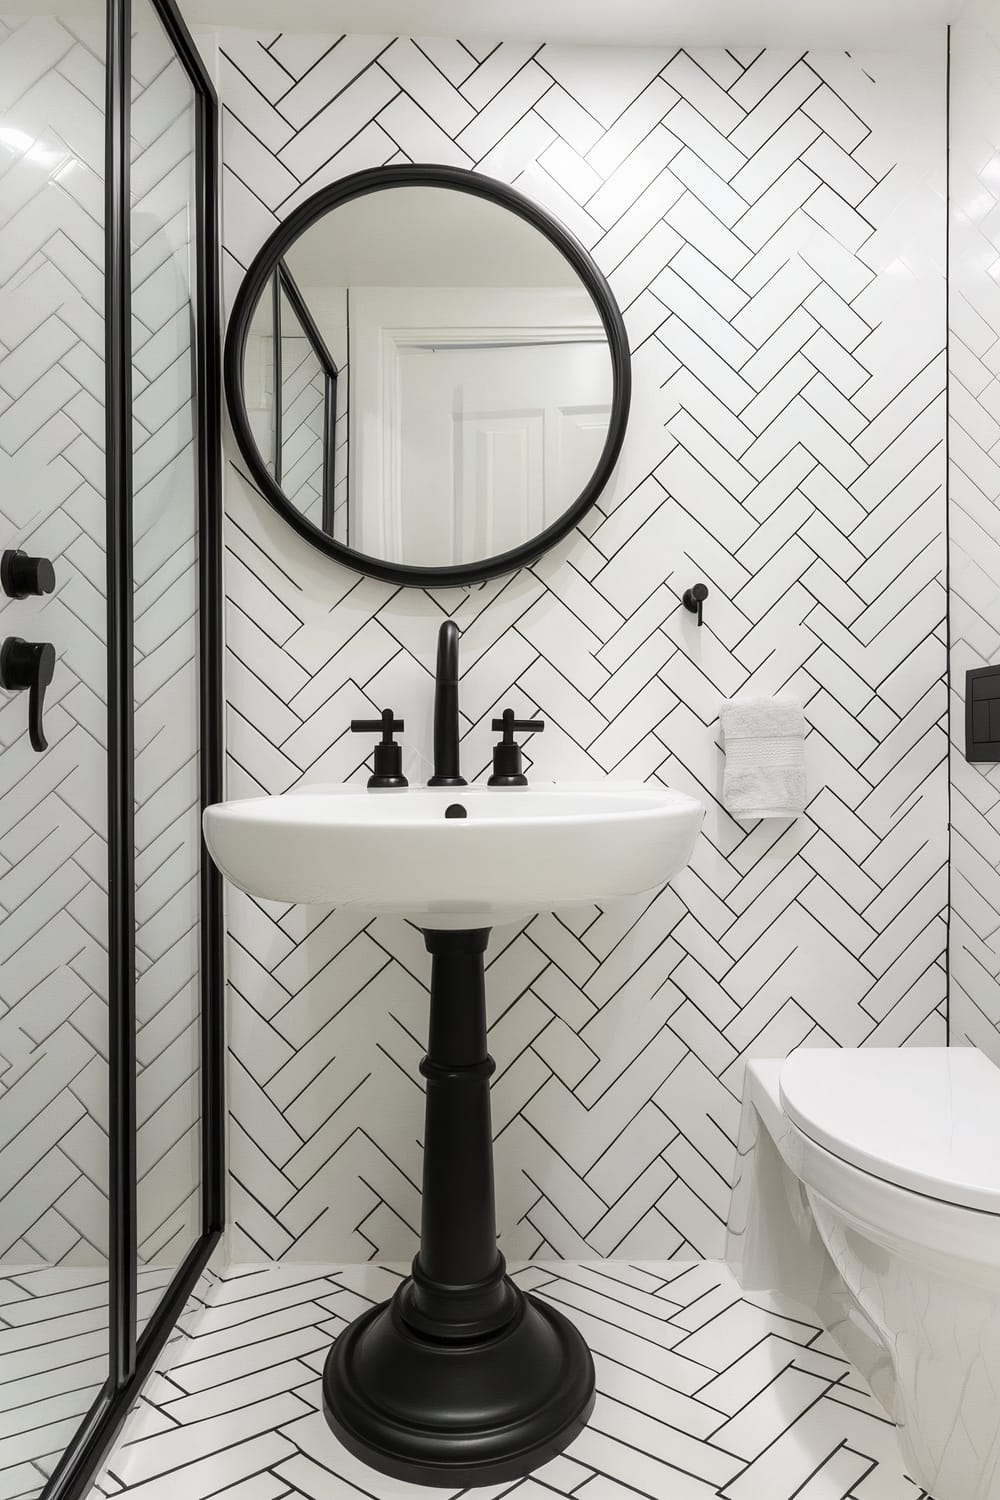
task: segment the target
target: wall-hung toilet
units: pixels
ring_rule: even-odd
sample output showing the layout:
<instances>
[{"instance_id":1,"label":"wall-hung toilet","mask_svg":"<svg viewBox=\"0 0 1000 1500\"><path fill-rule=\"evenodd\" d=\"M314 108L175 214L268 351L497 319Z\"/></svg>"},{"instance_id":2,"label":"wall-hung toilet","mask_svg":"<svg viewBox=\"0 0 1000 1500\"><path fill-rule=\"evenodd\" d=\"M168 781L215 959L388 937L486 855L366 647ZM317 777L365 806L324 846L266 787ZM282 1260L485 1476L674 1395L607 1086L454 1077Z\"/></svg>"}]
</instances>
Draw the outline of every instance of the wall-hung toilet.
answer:
<instances>
[{"instance_id":1,"label":"wall-hung toilet","mask_svg":"<svg viewBox=\"0 0 1000 1500\"><path fill-rule=\"evenodd\" d=\"M813 1308L872 1386L897 1425L910 1476L938 1500L1000 1500L1000 1070L973 1048L833 1049L799 1051L783 1061L754 1061L748 1065L737 1176L730 1222L729 1258L744 1288L781 1290Z\"/></svg>"}]
</instances>

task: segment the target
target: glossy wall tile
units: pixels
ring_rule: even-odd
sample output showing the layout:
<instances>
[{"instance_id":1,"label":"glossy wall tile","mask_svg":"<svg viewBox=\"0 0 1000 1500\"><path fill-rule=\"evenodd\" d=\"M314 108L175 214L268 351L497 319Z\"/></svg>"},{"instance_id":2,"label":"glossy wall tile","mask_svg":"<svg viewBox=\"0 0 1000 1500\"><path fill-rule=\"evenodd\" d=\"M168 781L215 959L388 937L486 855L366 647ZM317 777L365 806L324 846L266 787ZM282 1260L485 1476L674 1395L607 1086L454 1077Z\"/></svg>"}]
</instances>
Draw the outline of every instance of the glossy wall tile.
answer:
<instances>
[{"instance_id":1,"label":"glossy wall tile","mask_svg":"<svg viewBox=\"0 0 1000 1500\"><path fill-rule=\"evenodd\" d=\"M952 29L951 190L949 305L949 397L951 582L952 840L951 1016L953 1041L974 1043L1000 1064L1000 1001L996 981L1000 973L1000 771L995 764L965 761L965 673L1000 658L1000 345L1000 305L996 276L1000 250L1000 29L993 5L975 0Z\"/></svg>"},{"instance_id":2,"label":"glossy wall tile","mask_svg":"<svg viewBox=\"0 0 1000 1500\"><path fill-rule=\"evenodd\" d=\"M229 296L273 225L319 186L353 170L398 160L449 161L508 180L561 216L597 258L624 309L633 351L634 408L618 475L578 533L530 569L470 591L398 591L316 557L254 494L232 463L228 472L228 735L230 796L366 775L349 719L390 705L406 719L407 775L427 778L435 634L448 614L463 630L464 767L471 777L488 767L491 717L506 705L548 721L532 753L534 778L659 778L705 799L710 816L690 867L658 897L496 933L489 954L500 1243L512 1258L721 1254L745 1058L807 1045L933 1043L944 1040L947 786L944 506L945 34L918 51L871 56L575 48L229 32L219 34L224 127L224 272ZM230 892L232 1222L235 1257L351 1260L412 1254L418 1214L421 1097L416 1068L426 1023L427 958L418 934L401 922L257 902ZM788 688L806 704L811 804L798 822L738 826L720 806L719 699ZM679 600L698 578L712 589L701 631Z\"/></svg>"}]
</instances>

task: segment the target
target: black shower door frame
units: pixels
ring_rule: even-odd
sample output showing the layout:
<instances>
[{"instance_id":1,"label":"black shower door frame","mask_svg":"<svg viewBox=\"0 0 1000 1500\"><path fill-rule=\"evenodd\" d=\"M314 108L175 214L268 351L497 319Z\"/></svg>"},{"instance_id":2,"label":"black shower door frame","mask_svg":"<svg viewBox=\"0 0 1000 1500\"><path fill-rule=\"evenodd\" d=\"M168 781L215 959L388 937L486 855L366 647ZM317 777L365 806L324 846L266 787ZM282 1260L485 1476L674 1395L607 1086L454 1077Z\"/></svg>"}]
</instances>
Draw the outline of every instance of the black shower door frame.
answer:
<instances>
[{"instance_id":1,"label":"black shower door frame","mask_svg":"<svg viewBox=\"0 0 1000 1500\"><path fill-rule=\"evenodd\" d=\"M221 1236L225 1219L224 937L221 878L202 847L200 880L201 1230L139 1335L137 1320L137 1190L133 657L130 174L131 0L107 0L105 193L108 745L109 992L109 1253L110 1353L108 1378L47 1484L41 1500L83 1500ZM195 311L196 463L199 534L200 795L202 807L221 799L223 779L222 685L221 326L218 103L213 83L173 0L149 0L193 86L195 101L195 215L196 261Z\"/></svg>"}]
</instances>

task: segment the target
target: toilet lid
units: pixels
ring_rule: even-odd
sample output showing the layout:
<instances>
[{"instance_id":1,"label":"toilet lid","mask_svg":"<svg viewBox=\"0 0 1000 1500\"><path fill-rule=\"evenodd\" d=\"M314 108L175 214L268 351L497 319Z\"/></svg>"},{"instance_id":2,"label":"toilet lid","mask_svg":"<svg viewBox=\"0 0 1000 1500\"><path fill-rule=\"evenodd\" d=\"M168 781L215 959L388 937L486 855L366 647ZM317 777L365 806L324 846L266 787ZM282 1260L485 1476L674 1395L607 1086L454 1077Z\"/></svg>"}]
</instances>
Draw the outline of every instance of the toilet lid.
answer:
<instances>
[{"instance_id":1,"label":"toilet lid","mask_svg":"<svg viewBox=\"0 0 1000 1500\"><path fill-rule=\"evenodd\" d=\"M1000 1214L1000 1071L977 1048L894 1048L798 1050L781 1064L780 1091L785 1114L804 1133L840 1159L906 1189L958 1205Z\"/></svg>"}]
</instances>

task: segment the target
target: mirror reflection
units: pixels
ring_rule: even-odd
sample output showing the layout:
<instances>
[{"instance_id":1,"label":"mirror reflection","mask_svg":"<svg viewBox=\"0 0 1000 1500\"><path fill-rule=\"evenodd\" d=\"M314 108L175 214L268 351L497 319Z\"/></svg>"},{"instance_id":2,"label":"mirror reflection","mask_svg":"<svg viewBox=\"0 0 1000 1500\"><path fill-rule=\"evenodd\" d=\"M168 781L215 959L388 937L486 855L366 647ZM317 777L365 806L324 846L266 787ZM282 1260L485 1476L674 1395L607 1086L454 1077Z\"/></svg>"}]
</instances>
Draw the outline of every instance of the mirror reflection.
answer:
<instances>
[{"instance_id":1,"label":"mirror reflection","mask_svg":"<svg viewBox=\"0 0 1000 1500\"><path fill-rule=\"evenodd\" d=\"M607 442L614 386L611 354L601 314L575 269L544 233L500 203L445 185L391 186L341 203L312 222L278 261L254 309L244 350L243 387L247 419L262 461L289 504L335 541L370 557L429 569L476 562L521 547L567 513L588 486Z\"/></svg>"}]
</instances>

